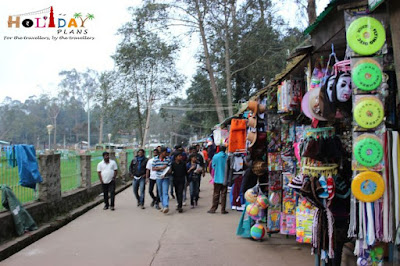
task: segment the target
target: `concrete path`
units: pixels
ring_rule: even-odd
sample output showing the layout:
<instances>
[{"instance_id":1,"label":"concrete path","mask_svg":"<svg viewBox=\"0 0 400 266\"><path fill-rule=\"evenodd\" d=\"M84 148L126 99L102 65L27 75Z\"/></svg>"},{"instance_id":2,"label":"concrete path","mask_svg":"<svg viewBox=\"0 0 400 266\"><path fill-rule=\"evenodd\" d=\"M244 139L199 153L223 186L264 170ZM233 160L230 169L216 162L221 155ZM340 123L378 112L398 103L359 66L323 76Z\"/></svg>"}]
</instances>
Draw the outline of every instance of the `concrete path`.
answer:
<instances>
[{"instance_id":1,"label":"concrete path","mask_svg":"<svg viewBox=\"0 0 400 266\"><path fill-rule=\"evenodd\" d=\"M130 188L117 195L115 211L103 210L101 204L59 230L43 238L16 254L1 262L0 265L42 265L153 265L252 265L314 265L314 258L310 253L310 246L297 244L293 237L287 239L283 236L278 234L266 239L262 242L236 237L235 232L240 216L240 212L232 211L226 215L206 213L211 203L212 187L208 182L209 178L205 177L202 183L200 200L198 208L192 209L188 206L184 207L184 213L178 213L175 209L176 200L171 200L170 212L166 215L150 207L147 201L145 211L136 207L136 201ZM146 199L150 198L146 191Z\"/></svg>"}]
</instances>

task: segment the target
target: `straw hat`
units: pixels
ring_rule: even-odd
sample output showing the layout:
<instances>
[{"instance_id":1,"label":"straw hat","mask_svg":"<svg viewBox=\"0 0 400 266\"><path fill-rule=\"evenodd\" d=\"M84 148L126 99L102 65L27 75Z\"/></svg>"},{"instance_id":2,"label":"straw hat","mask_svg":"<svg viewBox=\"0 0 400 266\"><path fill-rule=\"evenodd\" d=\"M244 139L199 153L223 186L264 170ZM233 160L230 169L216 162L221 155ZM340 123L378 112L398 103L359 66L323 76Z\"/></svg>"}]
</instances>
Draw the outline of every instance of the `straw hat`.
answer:
<instances>
[{"instance_id":1,"label":"straw hat","mask_svg":"<svg viewBox=\"0 0 400 266\"><path fill-rule=\"evenodd\" d=\"M261 176L267 173L268 169L268 166L266 162L264 161L258 160L254 162L252 167L252 171L255 175L260 176Z\"/></svg>"},{"instance_id":2,"label":"straw hat","mask_svg":"<svg viewBox=\"0 0 400 266\"><path fill-rule=\"evenodd\" d=\"M252 111L252 115L253 117L257 115L258 111L258 102L256 101L250 101L249 100L247 109L251 111Z\"/></svg>"},{"instance_id":3,"label":"straw hat","mask_svg":"<svg viewBox=\"0 0 400 266\"><path fill-rule=\"evenodd\" d=\"M319 104L319 100L320 88L316 88L310 91L309 92L309 110L311 114L311 116L321 121L327 121L327 119L322 116L322 112Z\"/></svg>"},{"instance_id":4,"label":"straw hat","mask_svg":"<svg viewBox=\"0 0 400 266\"><path fill-rule=\"evenodd\" d=\"M248 119L248 127L255 128L257 127L257 116L253 117L251 115Z\"/></svg>"},{"instance_id":5,"label":"straw hat","mask_svg":"<svg viewBox=\"0 0 400 266\"><path fill-rule=\"evenodd\" d=\"M249 147L252 147L255 143L257 139L257 131L255 130L254 132L250 130L248 130L247 134L247 138L246 138L250 143Z\"/></svg>"}]
</instances>

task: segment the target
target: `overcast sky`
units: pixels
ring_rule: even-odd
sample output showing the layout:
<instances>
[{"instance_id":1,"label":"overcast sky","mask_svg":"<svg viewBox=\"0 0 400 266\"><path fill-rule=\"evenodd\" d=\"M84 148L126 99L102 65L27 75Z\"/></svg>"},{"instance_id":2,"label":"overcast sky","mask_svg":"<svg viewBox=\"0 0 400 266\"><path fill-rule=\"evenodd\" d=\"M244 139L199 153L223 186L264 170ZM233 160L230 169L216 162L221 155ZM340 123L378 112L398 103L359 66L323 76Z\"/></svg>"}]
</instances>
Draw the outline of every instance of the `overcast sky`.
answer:
<instances>
[{"instance_id":1,"label":"overcast sky","mask_svg":"<svg viewBox=\"0 0 400 266\"><path fill-rule=\"evenodd\" d=\"M30 96L45 93L55 94L60 79L58 72L75 68L79 71L84 71L87 67L99 71L112 70L114 66L113 61L110 57L114 52L120 38L114 34L118 29L131 18L127 10L128 6L136 6L140 4L140 0L97 1L89 0L51 1L39 0L20 0L16 1L0 1L0 103L7 96L17 100L23 101ZM41 28L25 28L21 25L19 29L7 27L8 15L21 14L49 8L52 4L56 23L58 18L63 18L68 22L75 12L81 12L84 16L88 13L93 14L95 18L91 21L87 20L84 25L88 31L87 36L96 38L93 40L49 40L6 40L5 37L24 36L62 36L57 34L57 29ZM189 78L186 87L189 85L190 78L196 71L196 61L193 57L198 47L194 45L189 45L183 51L178 62L178 69ZM286 3L282 8L281 15L289 19L296 16L289 12L295 12L296 8ZM330 0L317 0L319 13ZM21 17L21 21L26 18L41 17L40 26L44 21L43 17L48 14L26 17ZM68 34L63 37L85 35ZM190 43L196 43L194 38ZM293 19L291 24L297 23Z\"/></svg>"}]
</instances>

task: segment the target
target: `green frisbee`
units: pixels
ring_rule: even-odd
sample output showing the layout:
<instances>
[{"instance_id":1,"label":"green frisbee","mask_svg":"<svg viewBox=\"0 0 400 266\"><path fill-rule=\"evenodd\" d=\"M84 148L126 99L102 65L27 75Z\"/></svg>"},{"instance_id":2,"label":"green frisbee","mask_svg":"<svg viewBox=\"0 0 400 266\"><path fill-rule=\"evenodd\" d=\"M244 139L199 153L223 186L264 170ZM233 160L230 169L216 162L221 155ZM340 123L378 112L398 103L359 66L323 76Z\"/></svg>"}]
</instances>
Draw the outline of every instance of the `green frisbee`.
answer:
<instances>
[{"instance_id":1,"label":"green frisbee","mask_svg":"<svg viewBox=\"0 0 400 266\"><path fill-rule=\"evenodd\" d=\"M352 22L348 28L346 34L346 39L348 44L353 51L361 55L369 55L373 54L377 52L381 49L384 44L386 40L386 35L385 30L381 22L376 19L372 17L365 16L357 19Z\"/></svg>"},{"instance_id":2,"label":"green frisbee","mask_svg":"<svg viewBox=\"0 0 400 266\"><path fill-rule=\"evenodd\" d=\"M383 148L381 143L377 140L373 138L367 137L356 142L356 143L354 147L354 155L356 160L362 165L368 167L372 167L376 165L382 161L383 157Z\"/></svg>"},{"instance_id":3,"label":"green frisbee","mask_svg":"<svg viewBox=\"0 0 400 266\"><path fill-rule=\"evenodd\" d=\"M358 88L365 91L370 91L374 90L379 87L382 81L382 72L378 64L374 60L370 59L365 59L356 64L352 71L352 80L354 84Z\"/></svg>"}]
</instances>

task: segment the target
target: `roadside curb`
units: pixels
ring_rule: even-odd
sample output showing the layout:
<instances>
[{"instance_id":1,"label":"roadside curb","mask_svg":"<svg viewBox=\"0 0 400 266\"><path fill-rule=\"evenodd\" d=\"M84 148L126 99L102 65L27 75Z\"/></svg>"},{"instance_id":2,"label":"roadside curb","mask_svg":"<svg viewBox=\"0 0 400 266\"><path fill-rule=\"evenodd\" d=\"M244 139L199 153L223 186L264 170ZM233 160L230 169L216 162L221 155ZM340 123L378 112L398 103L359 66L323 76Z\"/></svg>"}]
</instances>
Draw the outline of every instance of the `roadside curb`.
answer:
<instances>
[{"instance_id":1,"label":"roadside curb","mask_svg":"<svg viewBox=\"0 0 400 266\"><path fill-rule=\"evenodd\" d=\"M0 261L1 261L9 257L42 238L51 233L59 229L75 219L103 202L103 198L100 198L83 205L78 208L73 210L64 216L56 217L54 221L41 225L36 231L28 232L23 235L12 240L7 242L0 246ZM132 185L132 180L124 184L116 189L116 194L120 193Z\"/></svg>"}]
</instances>

